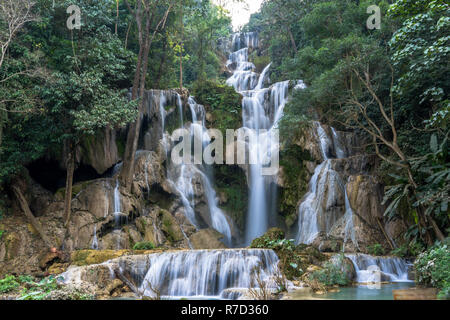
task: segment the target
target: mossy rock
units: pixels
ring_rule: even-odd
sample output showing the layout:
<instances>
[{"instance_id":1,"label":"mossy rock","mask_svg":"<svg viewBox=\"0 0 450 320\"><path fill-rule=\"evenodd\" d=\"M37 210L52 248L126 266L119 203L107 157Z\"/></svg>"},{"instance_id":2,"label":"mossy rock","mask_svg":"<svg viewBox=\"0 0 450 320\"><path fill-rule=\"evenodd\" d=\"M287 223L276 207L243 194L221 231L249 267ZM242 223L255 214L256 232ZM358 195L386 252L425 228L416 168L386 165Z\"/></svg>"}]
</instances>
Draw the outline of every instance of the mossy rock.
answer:
<instances>
[{"instance_id":1,"label":"mossy rock","mask_svg":"<svg viewBox=\"0 0 450 320\"><path fill-rule=\"evenodd\" d=\"M168 240L173 243L173 242L177 242L183 240L183 235L179 225L178 224L176 220L171 214L171 213L165 210L160 210L159 215L159 217L162 222L161 230L165 235Z\"/></svg>"},{"instance_id":2,"label":"mossy rock","mask_svg":"<svg viewBox=\"0 0 450 320\"><path fill-rule=\"evenodd\" d=\"M73 265L80 266L99 264L109 260L130 254L130 250L81 250L75 251L71 254L71 260Z\"/></svg>"},{"instance_id":3,"label":"mossy rock","mask_svg":"<svg viewBox=\"0 0 450 320\"><path fill-rule=\"evenodd\" d=\"M197 102L205 106L206 110L211 113L213 121L211 124L213 128L220 130L225 138L226 129L237 129L242 127L242 119L241 112L243 96L238 93L230 86L213 81L198 81L193 85L192 92L195 97Z\"/></svg>"},{"instance_id":4,"label":"mossy rock","mask_svg":"<svg viewBox=\"0 0 450 320\"><path fill-rule=\"evenodd\" d=\"M221 207L234 222L241 232L245 230L245 221L248 208L248 193L249 193L244 171L237 166L223 165L216 165L214 168L216 184L219 191L224 194L224 198L226 198L226 202L220 205Z\"/></svg>"},{"instance_id":5,"label":"mossy rock","mask_svg":"<svg viewBox=\"0 0 450 320\"><path fill-rule=\"evenodd\" d=\"M155 245L151 242L138 242L133 246L133 250L150 250L155 249Z\"/></svg>"},{"instance_id":6,"label":"mossy rock","mask_svg":"<svg viewBox=\"0 0 450 320\"><path fill-rule=\"evenodd\" d=\"M320 264L328 258L314 247L302 244L296 246L293 241L285 240L285 233L279 228L271 228L262 236L253 240L251 246L253 248L265 248L274 250L280 260L279 265L282 272L289 280L293 280L302 276L310 265L322 265Z\"/></svg>"},{"instance_id":7,"label":"mossy rock","mask_svg":"<svg viewBox=\"0 0 450 320\"><path fill-rule=\"evenodd\" d=\"M306 161L311 161L312 158L309 152L296 145L291 145L281 151L280 156L280 165L283 169L283 187L280 194L280 213L285 219L286 226L289 228L294 224L297 218L297 209L299 200L307 193L310 176L306 166Z\"/></svg>"},{"instance_id":8,"label":"mossy rock","mask_svg":"<svg viewBox=\"0 0 450 320\"><path fill-rule=\"evenodd\" d=\"M20 240L17 234L9 232L9 233L3 235L2 238L4 239L3 241L5 244L5 256L6 260L12 259L18 256L21 245Z\"/></svg>"},{"instance_id":9,"label":"mossy rock","mask_svg":"<svg viewBox=\"0 0 450 320\"><path fill-rule=\"evenodd\" d=\"M282 240L286 237L284 231L278 228L271 228L262 236L253 240L251 244L251 248L270 248L268 244L273 241Z\"/></svg>"},{"instance_id":10,"label":"mossy rock","mask_svg":"<svg viewBox=\"0 0 450 320\"><path fill-rule=\"evenodd\" d=\"M93 181L86 181L88 182L83 182L75 184L72 187L72 198L74 198L76 196L92 182ZM55 198L58 200L64 200L65 194L65 187L58 189L55 194Z\"/></svg>"}]
</instances>

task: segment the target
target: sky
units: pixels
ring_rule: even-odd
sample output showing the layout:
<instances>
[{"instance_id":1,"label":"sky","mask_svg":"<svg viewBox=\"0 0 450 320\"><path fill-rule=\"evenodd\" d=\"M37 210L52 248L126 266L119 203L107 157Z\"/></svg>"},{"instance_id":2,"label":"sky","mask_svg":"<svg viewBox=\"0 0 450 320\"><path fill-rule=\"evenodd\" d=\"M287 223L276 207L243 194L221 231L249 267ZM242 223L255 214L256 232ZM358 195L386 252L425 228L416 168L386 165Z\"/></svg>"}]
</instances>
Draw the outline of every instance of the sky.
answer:
<instances>
[{"instance_id":1,"label":"sky","mask_svg":"<svg viewBox=\"0 0 450 320\"><path fill-rule=\"evenodd\" d=\"M233 4L231 0L225 7L231 13L233 28L235 31L237 30L248 22L251 15L252 14L258 11L260 7L263 0L245 0L244 3ZM216 3L220 2L220 0L215 0Z\"/></svg>"}]
</instances>

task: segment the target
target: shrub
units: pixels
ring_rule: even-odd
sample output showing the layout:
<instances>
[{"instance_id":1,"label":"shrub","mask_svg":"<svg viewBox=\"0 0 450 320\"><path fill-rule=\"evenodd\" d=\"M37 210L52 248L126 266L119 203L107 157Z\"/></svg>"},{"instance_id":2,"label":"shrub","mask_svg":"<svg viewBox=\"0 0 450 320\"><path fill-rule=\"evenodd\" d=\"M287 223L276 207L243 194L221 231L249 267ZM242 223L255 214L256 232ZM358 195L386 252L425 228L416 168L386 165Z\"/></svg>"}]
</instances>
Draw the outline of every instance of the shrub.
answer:
<instances>
[{"instance_id":1,"label":"shrub","mask_svg":"<svg viewBox=\"0 0 450 320\"><path fill-rule=\"evenodd\" d=\"M448 239L447 243L435 245L435 246L429 249L418 256L414 264L416 272L416 282L420 284L434 287L440 289L439 297L449 299L450 297L450 253Z\"/></svg>"},{"instance_id":2,"label":"shrub","mask_svg":"<svg viewBox=\"0 0 450 320\"><path fill-rule=\"evenodd\" d=\"M385 253L385 251L381 244L377 243L372 245L367 246L368 253L372 255L378 256L386 254Z\"/></svg>"},{"instance_id":3,"label":"shrub","mask_svg":"<svg viewBox=\"0 0 450 320\"><path fill-rule=\"evenodd\" d=\"M15 276L11 275L7 275L2 279L0 281L0 293L7 293L13 291L19 287L20 285Z\"/></svg>"},{"instance_id":4,"label":"shrub","mask_svg":"<svg viewBox=\"0 0 450 320\"><path fill-rule=\"evenodd\" d=\"M45 278L38 282L31 282L31 278L27 278L24 280L30 280L30 284L28 288L24 288L21 293L21 295L17 300L46 300L51 293L59 288L56 277L51 276L47 278Z\"/></svg>"},{"instance_id":5,"label":"shrub","mask_svg":"<svg viewBox=\"0 0 450 320\"><path fill-rule=\"evenodd\" d=\"M225 137L226 129L237 129L242 127L242 118L241 114L242 110L242 96L234 90L234 88L227 85L218 83L213 81L198 81L193 84L192 92L195 97L197 102L205 106L207 110L211 112L213 119L212 126L216 129L220 130Z\"/></svg>"},{"instance_id":6,"label":"shrub","mask_svg":"<svg viewBox=\"0 0 450 320\"><path fill-rule=\"evenodd\" d=\"M400 258L403 258L408 257L409 253L408 246L406 245L402 245L397 248L391 251L391 254L396 256Z\"/></svg>"},{"instance_id":7,"label":"shrub","mask_svg":"<svg viewBox=\"0 0 450 320\"><path fill-rule=\"evenodd\" d=\"M280 228L271 228L264 235L259 238L257 238L252 241L251 248L265 248L274 250L280 259L279 266L281 272L285 275L288 280L292 280L303 275L306 268L309 264L320 263L325 258L318 250L310 246L304 245L295 245L294 240L284 239L285 234Z\"/></svg>"},{"instance_id":8,"label":"shrub","mask_svg":"<svg viewBox=\"0 0 450 320\"><path fill-rule=\"evenodd\" d=\"M133 250L150 250L155 249L155 247L153 243L149 242L138 242L133 246Z\"/></svg>"},{"instance_id":9,"label":"shrub","mask_svg":"<svg viewBox=\"0 0 450 320\"><path fill-rule=\"evenodd\" d=\"M309 276L310 282L315 280L326 286L332 286L337 285L344 286L348 285L350 281L348 280L347 276L346 271L342 269L342 265L337 264L330 261L326 261L323 266L323 269L312 272Z\"/></svg>"}]
</instances>

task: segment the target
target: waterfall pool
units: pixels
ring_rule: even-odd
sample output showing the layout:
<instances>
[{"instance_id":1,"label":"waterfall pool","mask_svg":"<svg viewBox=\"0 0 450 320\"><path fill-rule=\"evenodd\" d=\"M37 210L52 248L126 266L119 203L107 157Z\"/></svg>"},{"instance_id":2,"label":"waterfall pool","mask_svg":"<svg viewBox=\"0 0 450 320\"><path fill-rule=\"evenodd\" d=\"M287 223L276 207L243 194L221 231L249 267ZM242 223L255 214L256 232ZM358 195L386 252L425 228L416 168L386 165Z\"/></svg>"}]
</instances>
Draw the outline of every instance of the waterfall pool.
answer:
<instances>
[{"instance_id":1,"label":"waterfall pool","mask_svg":"<svg viewBox=\"0 0 450 320\"><path fill-rule=\"evenodd\" d=\"M359 284L349 287L340 287L338 292L329 292L323 295L311 293L309 288L300 289L288 294L288 298L295 300L393 300L393 294L392 290L405 289L415 287L415 282L394 282L396 283L381 284L378 289L371 286Z\"/></svg>"}]
</instances>

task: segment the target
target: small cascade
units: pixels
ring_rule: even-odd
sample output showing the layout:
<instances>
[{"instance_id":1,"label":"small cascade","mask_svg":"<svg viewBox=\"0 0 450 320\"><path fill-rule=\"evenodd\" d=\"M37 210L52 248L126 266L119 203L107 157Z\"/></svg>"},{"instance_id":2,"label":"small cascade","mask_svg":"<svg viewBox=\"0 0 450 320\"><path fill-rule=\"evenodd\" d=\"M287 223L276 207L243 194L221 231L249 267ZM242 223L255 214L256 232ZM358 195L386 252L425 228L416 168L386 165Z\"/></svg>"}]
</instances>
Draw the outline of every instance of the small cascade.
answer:
<instances>
[{"instance_id":1,"label":"small cascade","mask_svg":"<svg viewBox=\"0 0 450 320\"><path fill-rule=\"evenodd\" d=\"M345 212L344 219L345 223L344 236L343 248L342 249L344 253L345 251L345 245L349 239L351 240L355 248L359 248L354 228L353 217L353 211L351 207L346 188L345 186Z\"/></svg>"},{"instance_id":2,"label":"small cascade","mask_svg":"<svg viewBox=\"0 0 450 320\"><path fill-rule=\"evenodd\" d=\"M147 191L147 195L150 196L150 187L149 182L148 171L149 165L151 161L151 154L149 153L146 159L145 164L144 171L145 169L145 179ZM152 173L154 176L154 173L152 169Z\"/></svg>"},{"instance_id":3,"label":"small cascade","mask_svg":"<svg viewBox=\"0 0 450 320\"><path fill-rule=\"evenodd\" d=\"M98 240L97 235L97 226L95 225L94 224L93 240L91 245L91 249L96 250L100 249L99 248Z\"/></svg>"},{"instance_id":4,"label":"small cascade","mask_svg":"<svg viewBox=\"0 0 450 320\"><path fill-rule=\"evenodd\" d=\"M357 282L363 283L374 282L381 282L385 281L392 282L412 282L413 280L408 280L408 271L409 267L407 262L405 260L395 257L376 257L365 254L346 254L345 256L351 260L355 268L357 275Z\"/></svg>"},{"instance_id":5,"label":"small cascade","mask_svg":"<svg viewBox=\"0 0 450 320\"><path fill-rule=\"evenodd\" d=\"M331 155L334 150L338 158L346 157L345 151L340 144L336 132L332 128L334 139L329 137L323 127L318 122L314 123L316 129L316 133L321 154L324 161L316 167L309 184L309 190L300 205L298 210L299 214L298 230L296 242L299 243L311 244L317 237L321 231L328 233L332 228L334 223L341 217L336 213L332 213L325 214L327 207L331 204L335 203L337 198L341 193L345 194L346 218L346 223L348 227L347 235L349 235L354 243L356 243L353 227L353 212L350 206L347 195L345 186L339 173L332 169Z\"/></svg>"},{"instance_id":6,"label":"small cascade","mask_svg":"<svg viewBox=\"0 0 450 320\"><path fill-rule=\"evenodd\" d=\"M183 105L182 101L181 96L180 94L177 94L177 106L179 114L180 120L180 128L183 128L184 126L183 109Z\"/></svg>"},{"instance_id":7,"label":"small cascade","mask_svg":"<svg viewBox=\"0 0 450 320\"><path fill-rule=\"evenodd\" d=\"M152 289L157 289L162 296L175 297L219 297L222 291L229 288L249 288L255 286L254 279L256 268L261 267L261 279L268 280L276 272L279 259L272 250L264 250L260 249L250 250L200 250L152 254L148 256L148 262L149 268L145 271L145 276L139 289L143 296L156 296Z\"/></svg>"},{"instance_id":8,"label":"small cascade","mask_svg":"<svg viewBox=\"0 0 450 320\"><path fill-rule=\"evenodd\" d=\"M104 183L105 197L105 203L104 218L105 218L109 215L109 211L110 195L110 185L106 182Z\"/></svg>"},{"instance_id":9,"label":"small cascade","mask_svg":"<svg viewBox=\"0 0 450 320\"><path fill-rule=\"evenodd\" d=\"M115 230L112 232L116 235L117 241L116 249L121 249L121 214L122 216L121 209L121 196L119 188L120 188L119 179L116 179L116 185L114 189L114 208L115 226Z\"/></svg>"}]
</instances>

